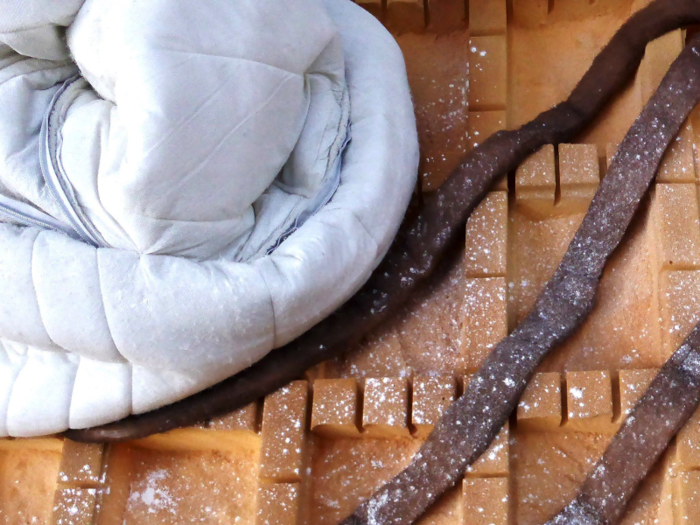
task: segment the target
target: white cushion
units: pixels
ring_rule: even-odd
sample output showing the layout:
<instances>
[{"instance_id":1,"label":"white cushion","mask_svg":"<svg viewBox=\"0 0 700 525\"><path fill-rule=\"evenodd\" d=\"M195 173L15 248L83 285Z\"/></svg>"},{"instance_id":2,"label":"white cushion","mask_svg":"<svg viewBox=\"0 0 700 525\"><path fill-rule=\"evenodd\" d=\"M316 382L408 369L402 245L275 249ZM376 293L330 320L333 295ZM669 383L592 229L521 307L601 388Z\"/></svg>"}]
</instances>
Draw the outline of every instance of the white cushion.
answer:
<instances>
[{"instance_id":1,"label":"white cushion","mask_svg":"<svg viewBox=\"0 0 700 525\"><path fill-rule=\"evenodd\" d=\"M394 40L373 17L348 0L282 0L113 2L102 0L75 2L32 1L29 15L22 8L26 0L11 0L0 18L0 194L69 224L69 218L45 182L37 153L43 146L42 119L51 160L69 181L68 200L76 205L73 220L84 220L96 246L58 232L21 224L8 217L0 226L0 377L0 435L29 436L100 424L172 403L245 369L275 348L293 340L337 308L362 285L385 254L399 226L414 187L418 161L416 128L402 55ZM61 26L68 26L68 48L86 79L63 84L78 71L61 38Z\"/></svg>"}]
</instances>

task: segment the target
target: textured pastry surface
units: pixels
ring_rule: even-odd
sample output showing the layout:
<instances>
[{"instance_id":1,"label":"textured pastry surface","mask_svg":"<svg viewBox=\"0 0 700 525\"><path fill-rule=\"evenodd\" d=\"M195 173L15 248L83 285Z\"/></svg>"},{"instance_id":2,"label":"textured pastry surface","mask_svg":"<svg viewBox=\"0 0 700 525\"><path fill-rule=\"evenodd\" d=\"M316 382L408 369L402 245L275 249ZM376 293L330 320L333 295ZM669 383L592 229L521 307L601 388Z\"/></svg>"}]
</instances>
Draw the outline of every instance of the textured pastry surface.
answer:
<instances>
[{"instance_id":1,"label":"textured pastry surface","mask_svg":"<svg viewBox=\"0 0 700 525\"><path fill-rule=\"evenodd\" d=\"M563 255L612 152L681 48L685 37L679 30L651 44L635 82L575 145L543 149L520 167L509 182L494 190L469 220L464 257L441 284L415 298L403 314L342 359L322 365L258 405L204 425L109 448L52 440L0 440L0 523L165 523L322 524L339 522L363 498L405 466L448 401L460 392L489 349L522 319ZM421 524L541 524L571 499L654 374L698 320L700 293L700 222L694 151L700 135L697 109L669 153L649 199L605 272L596 309L580 331L546 360L520 403L516 415L488 452L470 469L460 487L447 494ZM586 0L514 0L510 10L502 0L470 0L468 24L454 21L464 16L464 2L429 0L428 28L422 2L394 1L361 4L392 28L405 54L417 109L423 154L421 172L424 192L435 188L467 149L498 128L517 126L566 96L594 55L639 2L602 0L592 5ZM634 499L623 524L691 525L700 522L700 415L695 415Z\"/></svg>"}]
</instances>

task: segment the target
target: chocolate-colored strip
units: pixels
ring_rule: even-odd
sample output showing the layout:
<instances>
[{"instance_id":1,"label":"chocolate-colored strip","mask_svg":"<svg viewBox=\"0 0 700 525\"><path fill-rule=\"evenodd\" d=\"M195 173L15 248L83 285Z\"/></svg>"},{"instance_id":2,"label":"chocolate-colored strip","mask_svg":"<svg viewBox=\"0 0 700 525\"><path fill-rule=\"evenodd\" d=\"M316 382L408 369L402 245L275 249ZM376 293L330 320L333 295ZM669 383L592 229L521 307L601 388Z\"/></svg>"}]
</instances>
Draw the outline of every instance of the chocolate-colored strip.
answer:
<instances>
[{"instance_id":1,"label":"chocolate-colored strip","mask_svg":"<svg viewBox=\"0 0 700 525\"><path fill-rule=\"evenodd\" d=\"M660 86L625 137L562 261L539 297L532 311L518 327L495 347L479 371L472 377L462 397L450 406L407 468L381 488L343 523L347 525L373 524L394 525L411 523L462 476L466 468L482 454L505 423L542 358L565 339L582 323L594 306L596 291L606 262L621 241L655 175L666 149L700 98L700 36L696 36L673 64ZM605 495L605 488L593 484L596 505ZM617 477L612 480L625 486L626 481ZM695 7L700 14L700 3Z\"/></svg>"},{"instance_id":2,"label":"chocolate-colored strip","mask_svg":"<svg viewBox=\"0 0 700 525\"><path fill-rule=\"evenodd\" d=\"M405 223L386 257L365 286L340 309L296 340L272 352L257 364L205 391L163 408L91 429L69 431L66 435L74 440L90 442L116 441L140 438L155 433L186 426L230 412L268 394L301 375L308 368L345 351L402 306L410 294L431 276L444 256L458 248L466 219L494 182L516 167L525 158L544 144L569 141L593 120L608 100L621 90L637 68L648 42L671 30L700 21L700 0L656 0L625 23L600 54L566 101L539 115L536 119L517 130L496 133L468 155L437 192L425 196L424 205L415 218Z\"/></svg>"},{"instance_id":3,"label":"chocolate-colored strip","mask_svg":"<svg viewBox=\"0 0 700 525\"><path fill-rule=\"evenodd\" d=\"M578 496L563 510L549 521L547 525L612 525L618 521L638 486L652 468L671 440L697 408L700 398L700 324L698 324L684 342L666 363L615 436L602 457L584 483Z\"/></svg>"}]
</instances>

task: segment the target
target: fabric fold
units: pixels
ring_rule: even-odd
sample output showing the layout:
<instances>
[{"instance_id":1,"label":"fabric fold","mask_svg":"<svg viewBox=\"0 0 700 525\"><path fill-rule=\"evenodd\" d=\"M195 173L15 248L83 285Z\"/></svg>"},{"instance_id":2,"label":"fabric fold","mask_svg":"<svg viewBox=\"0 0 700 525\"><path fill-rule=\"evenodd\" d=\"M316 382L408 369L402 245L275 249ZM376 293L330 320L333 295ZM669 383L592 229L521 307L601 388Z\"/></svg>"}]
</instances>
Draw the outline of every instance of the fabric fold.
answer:
<instances>
[{"instance_id":1,"label":"fabric fold","mask_svg":"<svg viewBox=\"0 0 700 525\"><path fill-rule=\"evenodd\" d=\"M30 435L101 424L182 399L251 366L275 347L295 338L333 311L366 281L394 237L415 185L418 159L416 128L403 59L396 43L373 17L347 0L247 0L232 3L159 0L149 2L94 0L56 4L48 0L9 0L0 18L0 170L0 283L7 294L0 312L0 343L26 345L32 358L13 383L20 386L7 406L0 402L1 434ZM44 392L48 379L57 386L56 403L42 407L33 392ZM14 377L17 359L0 361L0 375Z\"/></svg>"}]
</instances>

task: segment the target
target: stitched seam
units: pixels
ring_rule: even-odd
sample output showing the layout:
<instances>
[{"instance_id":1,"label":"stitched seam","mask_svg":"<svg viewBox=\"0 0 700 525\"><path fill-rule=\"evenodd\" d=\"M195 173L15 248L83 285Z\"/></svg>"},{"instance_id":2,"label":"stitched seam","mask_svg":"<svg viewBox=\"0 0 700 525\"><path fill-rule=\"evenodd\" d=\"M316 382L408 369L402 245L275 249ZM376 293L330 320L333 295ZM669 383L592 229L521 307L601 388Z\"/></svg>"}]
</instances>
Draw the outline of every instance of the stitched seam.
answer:
<instances>
[{"instance_id":1,"label":"stitched seam","mask_svg":"<svg viewBox=\"0 0 700 525\"><path fill-rule=\"evenodd\" d=\"M283 80L278 85L266 100L265 100L241 121L225 134L211 150L206 153L206 157L195 167L174 184L170 191L170 193L179 189L187 182L201 171L210 157L219 151L230 137L237 133L240 128L246 124L269 105L278 93L289 81L291 77L288 77Z\"/></svg>"},{"instance_id":2,"label":"stitched seam","mask_svg":"<svg viewBox=\"0 0 700 525\"><path fill-rule=\"evenodd\" d=\"M216 95L231 84L231 78L227 77L225 82L218 86L212 92L208 93L208 97L203 101L192 109L193 110L184 117L179 119L171 124L169 131L164 135L159 137L158 141L150 145L140 156L146 159L155 150L159 148L168 140L182 128L187 126L191 121L197 117L211 105L214 99L214 95ZM113 108L118 109L119 105L113 104ZM111 126L111 114L110 116L110 128Z\"/></svg>"},{"instance_id":3,"label":"stitched seam","mask_svg":"<svg viewBox=\"0 0 700 525\"><path fill-rule=\"evenodd\" d=\"M229 222L236 222L242 220L249 209L247 208L239 214L220 219L210 220L188 219L180 219L156 217L140 214L140 216L156 223L192 224L203 224L214 225Z\"/></svg>"},{"instance_id":4,"label":"stitched seam","mask_svg":"<svg viewBox=\"0 0 700 525\"><path fill-rule=\"evenodd\" d=\"M70 423L71 415L73 404L73 400L75 392L75 387L77 378L78 370L82 361L82 357L78 354L72 354L78 356L78 362L74 368L74 371L70 388L70 397L67 411L65 417L65 428L70 428Z\"/></svg>"},{"instance_id":5,"label":"stitched seam","mask_svg":"<svg viewBox=\"0 0 700 525\"><path fill-rule=\"evenodd\" d=\"M195 55L226 59L259 65L276 70L288 73L297 76L305 76L306 72L300 73L296 72L277 66L256 60L240 57L211 53L192 51L163 48L156 48L156 50L178 54Z\"/></svg>"},{"instance_id":6,"label":"stitched seam","mask_svg":"<svg viewBox=\"0 0 700 525\"><path fill-rule=\"evenodd\" d=\"M29 361L29 355L27 350L24 357L25 358L21 366L17 372L14 376L11 389L8 398L5 417L5 427L9 436L9 419L10 409L14 395L17 381Z\"/></svg>"},{"instance_id":7,"label":"stitched seam","mask_svg":"<svg viewBox=\"0 0 700 525\"><path fill-rule=\"evenodd\" d=\"M38 290L35 281L35 269L34 260L36 247L38 238L44 232L40 230L38 234L34 237L30 257L30 273L31 271L30 279L34 294L41 324L50 342L55 346L67 353L67 350L53 340L49 332L46 322L44 321L41 304L39 297Z\"/></svg>"},{"instance_id":8,"label":"stitched seam","mask_svg":"<svg viewBox=\"0 0 700 525\"><path fill-rule=\"evenodd\" d=\"M119 349L113 334L107 313L105 304L104 300L100 267L99 256L99 249L95 247L96 269L98 283L100 303L103 312L106 325L115 350L128 364L130 362Z\"/></svg>"},{"instance_id":9,"label":"stitched seam","mask_svg":"<svg viewBox=\"0 0 700 525\"><path fill-rule=\"evenodd\" d=\"M377 257L379 250L379 244L372 234L369 231L357 214L353 209L349 208L344 208L340 207L333 210L327 210L330 211L338 211L343 210L351 213L353 217L360 225L368 237L373 243L375 246L375 261Z\"/></svg>"},{"instance_id":10,"label":"stitched seam","mask_svg":"<svg viewBox=\"0 0 700 525\"><path fill-rule=\"evenodd\" d=\"M267 289L271 312L272 314L273 340L273 349L277 347L277 327L275 307L274 302L272 297L272 293L268 282L265 276L265 272L258 268L258 272L264 283ZM280 276L282 275L273 257L268 259Z\"/></svg>"},{"instance_id":11,"label":"stitched seam","mask_svg":"<svg viewBox=\"0 0 700 525\"><path fill-rule=\"evenodd\" d=\"M130 362L125 363L129 366L129 379L130 383L128 388L129 396L128 410L130 415L134 413L134 365Z\"/></svg>"}]
</instances>

